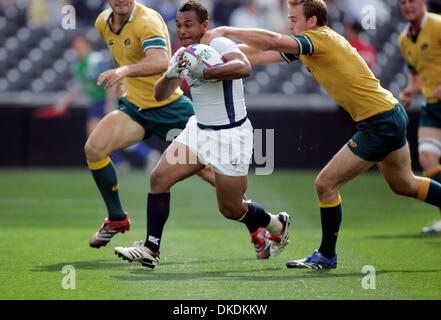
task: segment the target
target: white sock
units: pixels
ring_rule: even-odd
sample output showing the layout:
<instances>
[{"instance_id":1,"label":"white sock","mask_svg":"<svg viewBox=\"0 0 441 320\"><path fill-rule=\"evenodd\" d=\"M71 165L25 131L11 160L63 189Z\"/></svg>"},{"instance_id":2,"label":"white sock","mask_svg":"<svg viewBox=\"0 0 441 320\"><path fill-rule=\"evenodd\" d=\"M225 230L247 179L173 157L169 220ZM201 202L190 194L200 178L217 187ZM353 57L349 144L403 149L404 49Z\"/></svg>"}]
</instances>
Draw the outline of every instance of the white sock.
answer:
<instances>
[{"instance_id":1,"label":"white sock","mask_svg":"<svg viewBox=\"0 0 441 320\"><path fill-rule=\"evenodd\" d=\"M276 215L271 214L271 219L269 224L265 228L271 235L275 235L279 234L282 230L283 229L283 225L278 218L278 216Z\"/></svg>"}]
</instances>

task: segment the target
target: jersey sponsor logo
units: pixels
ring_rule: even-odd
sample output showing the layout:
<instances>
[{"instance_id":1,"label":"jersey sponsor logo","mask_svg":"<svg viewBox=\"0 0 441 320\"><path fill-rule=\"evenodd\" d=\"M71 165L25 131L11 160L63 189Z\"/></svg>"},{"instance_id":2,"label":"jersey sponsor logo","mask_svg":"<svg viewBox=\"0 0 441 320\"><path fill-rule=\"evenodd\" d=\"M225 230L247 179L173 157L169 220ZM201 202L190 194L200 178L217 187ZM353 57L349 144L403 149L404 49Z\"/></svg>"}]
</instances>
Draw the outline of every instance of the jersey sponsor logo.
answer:
<instances>
[{"instance_id":1,"label":"jersey sponsor logo","mask_svg":"<svg viewBox=\"0 0 441 320\"><path fill-rule=\"evenodd\" d=\"M426 52L429 50L429 44L427 43L423 43L421 47L421 51Z\"/></svg>"},{"instance_id":2,"label":"jersey sponsor logo","mask_svg":"<svg viewBox=\"0 0 441 320\"><path fill-rule=\"evenodd\" d=\"M352 140L350 140L350 146L354 148L357 148L358 144Z\"/></svg>"},{"instance_id":3,"label":"jersey sponsor logo","mask_svg":"<svg viewBox=\"0 0 441 320\"><path fill-rule=\"evenodd\" d=\"M130 38L128 38L124 40L124 44L125 48L131 48L131 42Z\"/></svg>"},{"instance_id":4,"label":"jersey sponsor logo","mask_svg":"<svg viewBox=\"0 0 441 320\"><path fill-rule=\"evenodd\" d=\"M115 45L114 44L114 40L113 39L109 39L108 41L108 45L111 46Z\"/></svg>"}]
</instances>

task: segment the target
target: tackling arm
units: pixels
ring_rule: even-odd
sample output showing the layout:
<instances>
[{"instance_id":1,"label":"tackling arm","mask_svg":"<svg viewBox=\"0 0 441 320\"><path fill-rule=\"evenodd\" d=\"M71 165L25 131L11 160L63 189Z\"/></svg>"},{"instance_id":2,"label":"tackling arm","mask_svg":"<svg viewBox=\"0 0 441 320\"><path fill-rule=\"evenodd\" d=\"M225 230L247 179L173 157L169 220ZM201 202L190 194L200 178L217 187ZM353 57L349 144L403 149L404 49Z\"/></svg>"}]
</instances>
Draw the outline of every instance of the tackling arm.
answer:
<instances>
[{"instance_id":1,"label":"tackling arm","mask_svg":"<svg viewBox=\"0 0 441 320\"><path fill-rule=\"evenodd\" d=\"M279 52L275 51L263 51L249 46L244 44L237 45L244 54L245 54L252 65L264 65L278 62L282 62L285 61L282 57Z\"/></svg>"},{"instance_id":2,"label":"tackling arm","mask_svg":"<svg viewBox=\"0 0 441 320\"><path fill-rule=\"evenodd\" d=\"M298 55L299 53L299 47L297 41L288 35L284 35L262 29L248 28L220 27L207 31L201 40L201 43L208 44L213 38L221 36L236 40L246 44L251 47L265 51L271 50L281 52L290 53Z\"/></svg>"}]
</instances>

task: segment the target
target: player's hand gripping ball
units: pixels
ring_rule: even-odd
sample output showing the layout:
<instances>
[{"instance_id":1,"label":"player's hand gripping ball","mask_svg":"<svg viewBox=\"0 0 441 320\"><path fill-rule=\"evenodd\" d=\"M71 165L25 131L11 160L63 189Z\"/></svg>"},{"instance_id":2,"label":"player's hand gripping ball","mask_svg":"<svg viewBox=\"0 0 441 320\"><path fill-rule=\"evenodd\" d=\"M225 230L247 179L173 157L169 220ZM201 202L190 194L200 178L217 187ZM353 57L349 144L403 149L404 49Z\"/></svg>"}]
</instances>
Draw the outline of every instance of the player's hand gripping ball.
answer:
<instances>
[{"instance_id":1,"label":"player's hand gripping ball","mask_svg":"<svg viewBox=\"0 0 441 320\"><path fill-rule=\"evenodd\" d=\"M202 82L206 81L204 75L204 68L212 68L223 64L224 61L221 55L213 48L209 46L202 44L193 44L186 48L183 54L183 58L186 70L189 70L189 75L194 78ZM210 81L218 81L216 80L207 80Z\"/></svg>"}]
</instances>

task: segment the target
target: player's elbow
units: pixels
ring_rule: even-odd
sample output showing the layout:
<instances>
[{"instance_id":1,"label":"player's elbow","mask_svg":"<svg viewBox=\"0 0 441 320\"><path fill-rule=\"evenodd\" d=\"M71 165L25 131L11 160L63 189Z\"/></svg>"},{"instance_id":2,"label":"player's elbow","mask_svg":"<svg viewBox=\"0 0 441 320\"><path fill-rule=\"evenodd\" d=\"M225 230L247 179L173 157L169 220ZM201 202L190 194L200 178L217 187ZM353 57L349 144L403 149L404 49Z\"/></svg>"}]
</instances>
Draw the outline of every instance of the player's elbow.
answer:
<instances>
[{"instance_id":1,"label":"player's elbow","mask_svg":"<svg viewBox=\"0 0 441 320\"><path fill-rule=\"evenodd\" d=\"M252 69L251 64L247 61L248 62L243 62L241 68L239 70L240 74L240 78L245 78L250 76L252 71Z\"/></svg>"},{"instance_id":2,"label":"player's elbow","mask_svg":"<svg viewBox=\"0 0 441 320\"><path fill-rule=\"evenodd\" d=\"M161 59L158 63L159 72L162 73L167 71L169 63L167 58L163 59Z\"/></svg>"}]
</instances>

